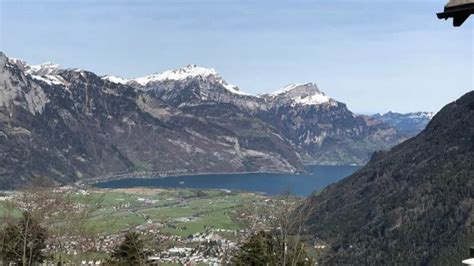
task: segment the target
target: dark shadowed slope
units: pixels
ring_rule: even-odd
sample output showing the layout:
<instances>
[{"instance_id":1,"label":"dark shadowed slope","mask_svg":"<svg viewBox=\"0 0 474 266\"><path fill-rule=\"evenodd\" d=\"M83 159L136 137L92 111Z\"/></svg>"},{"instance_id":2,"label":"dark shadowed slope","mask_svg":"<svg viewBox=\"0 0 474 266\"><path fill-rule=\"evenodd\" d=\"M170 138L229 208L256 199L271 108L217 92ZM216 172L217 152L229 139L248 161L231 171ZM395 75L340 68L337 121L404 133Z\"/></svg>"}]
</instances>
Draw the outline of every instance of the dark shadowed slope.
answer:
<instances>
[{"instance_id":1,"label":"dark shadowed slope","mask_svg":"<svg viewBox=\"0 0 474 266\"><path fill-rule=\"evenodd\" d=\"M455 265L468 255L468 245L474 242L474 93L471 91L456 101L445 106L419 135L393 148L389 152L375 153L369 163L361 170L308 199L311 214L307 224L312 236L328 244L327 252L322 258L323 264L395 264L404 265L427 264Z\"/></svg>"}]
</instances>

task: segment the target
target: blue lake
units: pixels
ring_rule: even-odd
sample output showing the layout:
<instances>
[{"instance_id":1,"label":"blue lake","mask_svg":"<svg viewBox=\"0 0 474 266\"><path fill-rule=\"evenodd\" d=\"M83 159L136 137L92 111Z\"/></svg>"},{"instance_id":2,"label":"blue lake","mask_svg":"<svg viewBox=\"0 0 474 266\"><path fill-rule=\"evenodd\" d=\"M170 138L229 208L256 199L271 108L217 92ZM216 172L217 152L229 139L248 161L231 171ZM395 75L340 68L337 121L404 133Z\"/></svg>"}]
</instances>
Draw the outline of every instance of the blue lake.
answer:
<instances>
[{"instance_id":1,"label":"blue lake","mask_svg":"<svg viewBox=\"0 0 474 266\"><path fill-rule=\"evenodd\" d=\"M185 176L148 179L128 179L106 182L94 185L100 188L119 188L142 187L167 188L217 189L222 189L244 191L259 192L271 195L277 195L289 191L300 196L307 196L314 192L322 189L330 184L338 181L356 171L360 167L356 166L327 166L316 165L307 167L308 174L267 174L263 173L255 174L226 174L204 175Z\"/></svg>"}]
</instances>

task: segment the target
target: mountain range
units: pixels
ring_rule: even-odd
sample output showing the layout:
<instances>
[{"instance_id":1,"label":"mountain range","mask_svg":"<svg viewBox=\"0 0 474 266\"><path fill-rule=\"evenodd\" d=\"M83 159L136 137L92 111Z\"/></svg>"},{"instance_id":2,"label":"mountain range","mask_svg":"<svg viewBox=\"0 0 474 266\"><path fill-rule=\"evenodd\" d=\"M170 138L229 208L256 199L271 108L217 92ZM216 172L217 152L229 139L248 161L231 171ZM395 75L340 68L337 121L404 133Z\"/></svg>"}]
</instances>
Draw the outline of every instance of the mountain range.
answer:
<instances>
[{"instance_id":1,"label":"mountain range","mask_svg":"<svg viewBox=\"0 0 474 266\"><path fill-rule=\"evenodd\" d=\"M319 262L325 265L456 265L469 256L469 247L474 241L474 90L454 102L450 103L437 113L420 134L394 147L388 151L374 153L367 165L348 177L309 197L304 208L309 217L306 223L308 232L313 240L320 246L327 246Z\"/></svg>"},{"instance_id":2,"label":"mountain range","mask_svg":"<svg viewBox=\"0 0 474 266\"><path fill-rule=\"evenodd\" d=\"M405 134L408 136L413 136L423 130L435 114L432 112L414 112L403 114L390 111L384 114L376 114L371 116L371 118L384 122L397 129L400 133Z\"/></svg>"},{"instance_id":3,"label":"mountain range","mask_svg":"<svg viewBox=\"0 0 474 266\"><path fill-rule=\"evenodd\" d=\"M238 87L227 83L215 70L194 65L134 79L127 79L114 76L99 76L92 72L80 69L64 69L53 63L34 65L0 54L0 188L19 186L34 177L45 176L59 183L66 183L99 176L138 171L163 171L182 170L188 173L237 172L302 172L304 164L364 164L374 151L387 149L408 137L388 123L351 112L346 105L326 95L313 83L289 85L273 93L255 96L242 92Z\"/></svg>"}]
</instances>

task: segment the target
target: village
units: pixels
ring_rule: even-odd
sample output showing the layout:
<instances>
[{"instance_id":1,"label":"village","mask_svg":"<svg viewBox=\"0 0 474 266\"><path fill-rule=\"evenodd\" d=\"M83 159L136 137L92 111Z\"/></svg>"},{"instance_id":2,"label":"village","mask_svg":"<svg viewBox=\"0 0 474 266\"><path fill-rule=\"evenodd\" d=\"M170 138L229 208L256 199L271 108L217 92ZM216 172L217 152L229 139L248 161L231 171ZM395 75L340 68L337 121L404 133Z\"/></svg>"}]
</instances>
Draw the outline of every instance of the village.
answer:
<instances>
[{"instance_id":1,"label":"village","mask_svg":"<svg viewBox=\"0 0 474 266\"><path fill-rule=\"evenodd\" d=\"M127 189L100 189L88 187L65 186L55 189L52 195L56 194L66 196L71 203L67 208L70 212L65 216L73 217L89 208L89 213L82 230L71 232L64 231L58 235L53 232L47 240L46 252L55 256L62 256L68 261L83 265L101 265L122 240L125 233L129 231L138 232L146 241L149 253L148 262L154 264L214 265L229 260L229 256L250 233L257 228L264 229L268 216L258 214L258 208L273 209L282 203L278 198L260 194L225 190L158 189L133 188ZM18 215L18 211L8 210L7 205L11 202L18 210L25 210L31 206L22 191L2 191L0 195L0 205L2 218ZM44 223L51 223L55 214L46 215ZM39 200L29 200L39 204Z\"/></svg>"}]
</instances>

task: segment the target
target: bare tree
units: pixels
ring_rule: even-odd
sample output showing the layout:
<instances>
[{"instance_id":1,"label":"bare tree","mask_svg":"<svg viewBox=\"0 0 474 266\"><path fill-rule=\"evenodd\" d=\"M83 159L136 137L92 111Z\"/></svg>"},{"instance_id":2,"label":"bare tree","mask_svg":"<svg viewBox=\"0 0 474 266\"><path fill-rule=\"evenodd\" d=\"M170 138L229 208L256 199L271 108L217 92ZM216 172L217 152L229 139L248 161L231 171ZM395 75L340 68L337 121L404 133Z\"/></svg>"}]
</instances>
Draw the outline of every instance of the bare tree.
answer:
<instances>
[{"instance_id":1,"label":"bare tree","mask_svg":"<svg viewBox=\"0 0 474 266\"><path fill-rule=\"evenodd\" d=\"M65 263L64 258L64 254L68 251L66 245L74 239L78 246L84 246L93 242L97 241L94 232L94 226L88 222L95 212L101 208L104 196L102 195L97 198L86 196L88 195L77 194L67 190L61 190L55 189L51 195L51 200L54 204L47 214L47 223L51 233L51 242L56 247L53 251L56 262L62 265ZM81 256L82 250L78 248L76 256L77 261L81 260Z\"/></svg>"},{"instance_id":2,"label":"bare tree","mask_svg":"<svg viewBox=\"0 0 474 266\"><path fill-rule=\"evenodd\" d=\"M97 210L102 207L103 195L96 197L88 197L84 195L76 193L74 189L64 189L51 187L50 183L38 183L39 181L31 185L18 190L15 192L14 196L4 202L5 205L2 220L10 223L17 219L15 214L19 212L27 212L31 218L44 226L48 231L48 242L51 248L52 260L61 265L65 265L66 244L70 242L74 238L79 246L84 246L85 242L89 244L95 240L95 236L92 234L93 228L88 221ZM78 262L81 258L81 251L82 250L78 249L75 258ZM3 241L5 237L4 234L1 236Z\"/></svg>"},{"instance_id":3,"label":"bare tree","mask_svg":"<svg viewBox=\"0 0 474 266\"><path fill-rule=\"evenodd\" d=\"M259 235L264 238L265 245L270 245L272 264L281 265L298 265L306 261L310 264L311 262L306 254L306 246L303 240L304 224L310 213L309 208L311 208L306 201L302 201L289 193L287 193L279 197L268 199L269 203L261 205L257 203L243 206L240 210L239 215L246 226L246 231L249 233L241 239L240 243L248 243L246 241L254 236ZM267 232L267 234L261 234L262 231ZM260 243L254 239L255 243Z\"/></svg>"},{"instance_id":4,"label":"bare tree","mask_svg":"<svg viewBox=\"0 0 474 266\"><path fill-rule=\"evenodd\" d=\"M7 265L11 262L22 265L31 265L34 263L38 263L43 262L45 255L43 251L45 246L46 234L46 229L39 224L31 215L31 214L25 211L20 219L15 223L9 223L2 231L3 236L1 246L1 254L2 260Z\"/></svg>"}]
</instances>

